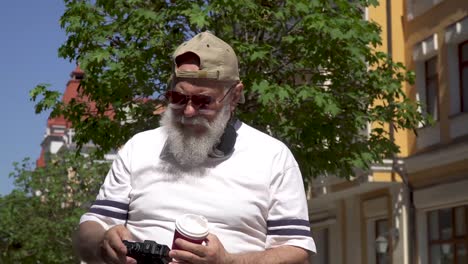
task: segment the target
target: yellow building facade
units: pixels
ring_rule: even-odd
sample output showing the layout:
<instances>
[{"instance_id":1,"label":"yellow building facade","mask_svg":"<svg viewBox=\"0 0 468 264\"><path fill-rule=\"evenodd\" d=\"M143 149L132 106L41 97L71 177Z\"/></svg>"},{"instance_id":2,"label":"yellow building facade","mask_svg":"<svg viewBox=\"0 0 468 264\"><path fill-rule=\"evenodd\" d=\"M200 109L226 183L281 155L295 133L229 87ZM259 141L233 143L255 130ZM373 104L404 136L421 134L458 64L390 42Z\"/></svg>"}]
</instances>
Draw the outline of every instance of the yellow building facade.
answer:
<instances>
[{"instance_id":1,"label":"yellow building facade","mask_svg":"<svg viewBox=\"0 0 468 264\"><path fill-rule=\"evenodd\" d=\"M357 173L352 181L345 181L332 177L316 178L309 190L309 210L313 236L316 241L319 253L313 257L313 264L381 264L385 263L404 264L410 263L425 264L468 264L468 43L468 1L460 0L380 0L378 6L365 10L365 18L378 23L382 29L382 45L380 49L390 54L395 61L401 62L417 74L415 85L403 84L409 97L420 102L422 112L433 117L434 121L431 125L421 126L417 131L417 137L412 131L391 131L392 137L400 147L401 153L393 159L374 165L370 171Z\"/></svg>"}]
</instances>

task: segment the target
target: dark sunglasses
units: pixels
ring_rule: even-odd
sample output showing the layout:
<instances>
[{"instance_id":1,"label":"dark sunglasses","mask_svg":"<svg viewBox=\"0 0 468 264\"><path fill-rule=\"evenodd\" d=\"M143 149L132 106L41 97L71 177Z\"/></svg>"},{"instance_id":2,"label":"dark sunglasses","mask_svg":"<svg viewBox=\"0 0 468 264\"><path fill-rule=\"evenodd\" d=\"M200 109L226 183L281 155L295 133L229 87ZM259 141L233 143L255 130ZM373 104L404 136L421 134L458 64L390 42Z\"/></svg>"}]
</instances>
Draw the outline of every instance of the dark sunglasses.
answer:
<instances>
[{"instance_id":1,"label":"dark sunglasses","mask_svg":"<svg viewBox=\"0 0 468 264\"><path fill-rule=\"evenodd\" d=\"M182 106L186 105L190 100L192 105L192 106L198 109L200 108L204 108L216 100L212 97L207 95L198 94L194 95L186 95L182 93L175 91L167 91L166 93L166 97L171 104L174 104Z\"/></svg>"},{"instance_id":2,"label":"dark sunglasses","mask_svg":"<svg viewBox=\"0 0 468 264\"><path fill-rule=\"evenodd\" d=\"M205 108L212 103L216 101L212 96L204 95L202 94L188 95L175 91L171 90L166 92L165 96L170 103L175 105L184 106L190 101L192 106L197 109L201 109ZM219 102L222 102L230 92L237 84L237 83L232 86L229 89Z\"/></svg>"}]
</instances>

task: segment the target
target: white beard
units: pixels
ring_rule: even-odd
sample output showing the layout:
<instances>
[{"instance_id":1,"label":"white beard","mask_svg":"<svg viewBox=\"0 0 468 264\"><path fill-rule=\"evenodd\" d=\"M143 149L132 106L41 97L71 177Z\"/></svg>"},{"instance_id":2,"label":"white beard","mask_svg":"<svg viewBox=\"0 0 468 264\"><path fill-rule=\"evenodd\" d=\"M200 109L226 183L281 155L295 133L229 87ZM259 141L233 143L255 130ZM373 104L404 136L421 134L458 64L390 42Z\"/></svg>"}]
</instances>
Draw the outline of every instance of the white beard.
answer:
<instances>
[{"instance_id":1,"label":"white beard","mask_svg":"<svg viewBox=\"0 0 468 264\"><path fill-rule=\"evenodd\" d=\"M207 160L208 155L216 144L218 144L230 117L229 104L226 104L216 118L212 122L208 122L205 118L198 116L187 118L182 115L184 114L177 115L172 108L168 107L161 118L160 125L164 127L168 135L167 142L168 149L177 163L182 167L186 169L189 169L198 167ZM194 124L203 126L208 130L201 134L197 134L182 125L183 124Z\"/></svg>"}]
</instances>

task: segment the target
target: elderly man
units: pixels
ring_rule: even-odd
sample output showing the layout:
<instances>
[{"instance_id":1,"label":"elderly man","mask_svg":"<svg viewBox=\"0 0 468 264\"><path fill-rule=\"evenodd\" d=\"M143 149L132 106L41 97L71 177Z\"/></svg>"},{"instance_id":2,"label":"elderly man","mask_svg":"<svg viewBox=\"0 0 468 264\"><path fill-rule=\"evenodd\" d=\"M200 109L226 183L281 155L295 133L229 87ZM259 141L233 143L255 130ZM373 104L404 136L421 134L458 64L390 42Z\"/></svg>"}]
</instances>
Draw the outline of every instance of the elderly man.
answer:
<instances>
[{"instance_id":1,"label":"elderly man","mask_svg":"<svg viewBox=\"0 0 468 264\"><path fill-rule=\"evenodd\" d=\"M209 233L202 245L179 239L175 241L176 249L170 251L169 256L181 263L308 263L308 254L315 251L315 245L310 233L307 207L302 177L297 163L288 148L281 142L237 120L234 114L237 104L244 102L236 54L229 45L209 32L202 32L178 47L174 54L174 68L170 88L166 95L169 104L161 120L161 127L135 135L120 151L100 190L95 202L88 212L82 216L76 243L81 257L87 262L135 263L134 259L126 256L127 250L122 240L140 241L151 240L171 246L174 235L175 221L179 216L188 213L203 215L209 222Z\"/></svg>"}]
</instances>

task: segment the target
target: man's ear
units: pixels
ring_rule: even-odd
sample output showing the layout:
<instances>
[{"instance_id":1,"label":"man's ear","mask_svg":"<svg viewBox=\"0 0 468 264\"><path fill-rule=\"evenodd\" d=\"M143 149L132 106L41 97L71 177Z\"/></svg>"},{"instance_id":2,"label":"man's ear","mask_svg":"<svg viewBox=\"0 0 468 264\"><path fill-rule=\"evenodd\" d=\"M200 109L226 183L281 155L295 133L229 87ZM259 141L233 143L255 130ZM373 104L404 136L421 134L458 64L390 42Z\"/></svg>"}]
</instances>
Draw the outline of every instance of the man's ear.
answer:
<instances>
[{"instance_id":1,"label":"man's ear","mask_svg":"<svg viewBox=\"0 0 468 264\"><path fill-rule=\"evenodd\" d=\"M231 102L230 104L231 112L234 111L238 104L241 97L244 86L242 82L240 82L233 88Z\"/></svg>"}]
</instances>

